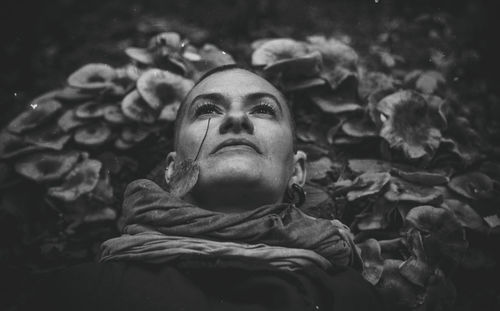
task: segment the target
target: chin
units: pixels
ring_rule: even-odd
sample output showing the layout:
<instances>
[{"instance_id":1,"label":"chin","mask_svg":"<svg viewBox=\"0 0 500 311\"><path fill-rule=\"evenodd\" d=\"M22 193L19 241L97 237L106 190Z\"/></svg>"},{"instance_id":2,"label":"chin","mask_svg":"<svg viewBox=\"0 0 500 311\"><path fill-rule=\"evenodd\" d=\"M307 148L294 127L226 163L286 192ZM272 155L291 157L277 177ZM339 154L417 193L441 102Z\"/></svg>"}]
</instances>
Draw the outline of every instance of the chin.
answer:
<instances>
[{"instance_id":1,"label":"chin","mask_svg":"<svg viewBox=\"0 0 500 311\"><path fill-rule=\"evenodd\" d=\"M264 167L261 158L253 156L243 155L235 155L230 157L219 157L211 159L202 164L200 172L200 177L201 181L205 180L221 184L232 184L236 183L251 184L258 182L263 176L261 171Z\"/></svg>"}]
</instances>

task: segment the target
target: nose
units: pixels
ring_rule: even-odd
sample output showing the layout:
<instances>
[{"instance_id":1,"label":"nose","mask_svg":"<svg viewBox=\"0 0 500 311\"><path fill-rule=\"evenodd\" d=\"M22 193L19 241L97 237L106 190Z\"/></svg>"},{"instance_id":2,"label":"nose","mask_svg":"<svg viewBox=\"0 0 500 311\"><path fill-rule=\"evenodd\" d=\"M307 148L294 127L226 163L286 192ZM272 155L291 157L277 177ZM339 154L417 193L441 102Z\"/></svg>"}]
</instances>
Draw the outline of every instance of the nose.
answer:
<instances>
[{"instance_id":1,"label":"nose","mask_svg":"<svg viewBox=\"0 0 500 311\"><path fill-rule=\"evenodd\" d=\"M224 134L230 132L238 133L245 130L248 134L253 134L254 130L254 126L252 122L246 113L242 112L235 112L233 113L229 113L226 115L219 128L219 133Z\"/></svg>"}]
</instances>

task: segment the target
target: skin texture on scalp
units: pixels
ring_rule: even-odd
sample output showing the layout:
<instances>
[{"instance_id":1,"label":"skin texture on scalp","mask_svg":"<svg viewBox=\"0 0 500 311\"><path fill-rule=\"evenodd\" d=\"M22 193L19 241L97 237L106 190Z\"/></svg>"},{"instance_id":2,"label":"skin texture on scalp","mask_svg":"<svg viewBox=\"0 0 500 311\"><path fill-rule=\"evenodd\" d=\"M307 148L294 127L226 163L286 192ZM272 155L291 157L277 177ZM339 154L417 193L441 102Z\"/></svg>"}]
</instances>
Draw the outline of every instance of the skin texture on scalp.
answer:
<instances>
[{"instance_id":1,"label":"skin texture on scalp","mask_svg":"<svg viewBox=\"0 0 500 311\"><path fill-rule=\"evenodd\" d=\"M285 191L292 183L303 184L305 179L304 163L306 155L300 151L294 154L292 122L291 114L282 93L267 81L255 74L243 69L233 68L211 74L195 86L188 95L185 100L176 135L177 142L175 152L169 154L166 176L167 182L173 171L174 162L195 158L199 148L198 163L200 167L200 174L197 184L185 199L207 209L228 212L238 212L252 209L262 205L282 202ZM205 141L199 150L201 143L210 121ZM229 146L219 147L228 142Z\"/></svg>"}]
</instances>

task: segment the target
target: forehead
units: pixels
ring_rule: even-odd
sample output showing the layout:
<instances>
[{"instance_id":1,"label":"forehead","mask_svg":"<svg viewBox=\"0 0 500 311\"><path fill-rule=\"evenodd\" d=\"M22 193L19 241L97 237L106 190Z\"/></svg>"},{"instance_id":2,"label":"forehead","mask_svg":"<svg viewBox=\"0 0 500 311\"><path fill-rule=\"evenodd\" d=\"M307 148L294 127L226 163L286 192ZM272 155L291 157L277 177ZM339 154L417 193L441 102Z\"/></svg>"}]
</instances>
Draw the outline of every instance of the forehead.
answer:
<instances>
[{"instance_id":1,"label":"forehead","mask_svg":"<svg viewBox=\"0 0 500 311\"><path fill-rule=\"evenodd\" d=\"M254 93L268 93L274 96L279 100L281 104L285 103L282 93L266 80L255 74L246 70L236 68L233 69L217 72L204 79L191 90L186 99L186 103L189 104L196 96L207 93L219 93L223 95L234 97L239 97Z\"/></svg>"}]
</instances>

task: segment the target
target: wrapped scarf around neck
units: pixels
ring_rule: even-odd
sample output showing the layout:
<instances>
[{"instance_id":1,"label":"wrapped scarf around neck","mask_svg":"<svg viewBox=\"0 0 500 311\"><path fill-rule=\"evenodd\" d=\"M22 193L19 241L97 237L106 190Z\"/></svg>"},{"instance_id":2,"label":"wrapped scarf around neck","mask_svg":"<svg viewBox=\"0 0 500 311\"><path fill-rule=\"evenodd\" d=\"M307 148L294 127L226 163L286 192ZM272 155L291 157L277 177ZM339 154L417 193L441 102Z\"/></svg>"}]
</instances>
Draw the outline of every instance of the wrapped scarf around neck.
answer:
<instances>
[{"instance_id":1,"label":"wrapped scarf around neck","mask_svg":"<svg viewBox=\"0 0 500 311\"><path fill-rule=\"evenodd\" d=\"M350 265L360 268L360 259L347 227L338 221L315 218L307 215L291 204L280 204L266 205L247 212L230 214L205 210L172 196L150 180L140 179L129 184L124 195L122 236L103 242L101 261L132 260L147 262L167 262L183 256L205 256L235 258L266 261L275 266L284 268L293 269L313 264L325 269L332 265Z\"/></svg>"}]
</instances>

